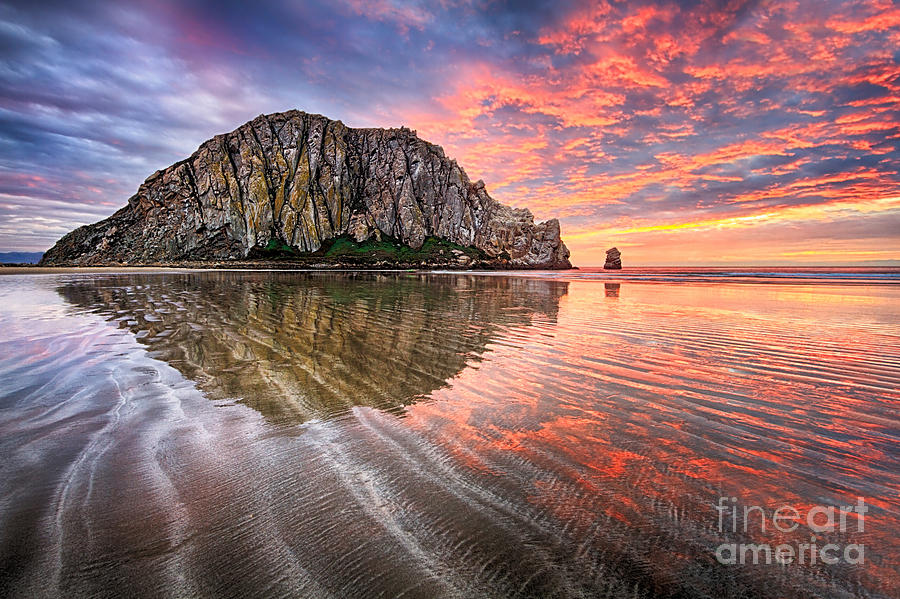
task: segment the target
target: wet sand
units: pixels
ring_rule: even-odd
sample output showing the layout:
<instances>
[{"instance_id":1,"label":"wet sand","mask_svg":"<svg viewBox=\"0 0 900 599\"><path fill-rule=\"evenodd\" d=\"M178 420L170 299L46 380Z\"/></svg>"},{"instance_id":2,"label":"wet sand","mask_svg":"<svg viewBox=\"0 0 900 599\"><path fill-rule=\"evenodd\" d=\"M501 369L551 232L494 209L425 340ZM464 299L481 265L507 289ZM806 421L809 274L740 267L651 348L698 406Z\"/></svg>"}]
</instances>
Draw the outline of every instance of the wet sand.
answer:
<instances>
[{"instance_id":1,"label":"wet sand","mask_svg":"<svg viewBox=\"0 0 900 599\"><path fill-rule=\"evenodd\" d=\"M0 595L23 597L131 596L684 597L895 597L900 589L896 536L900 529L900 301L897 285L608 282L576 276L377 273L146 272L81 274L5 277L0 284L0 480ZM747 533L718 530L715 506L720 497L736 497L740 505L848 505L862 495L870 506L864 531L823 535L836 543L864 543L867 561L861 565L722 565L715 560L715 547L727 541L809 541L807 527L775 538L752 521Z\"/></svg>"}]
</instances>

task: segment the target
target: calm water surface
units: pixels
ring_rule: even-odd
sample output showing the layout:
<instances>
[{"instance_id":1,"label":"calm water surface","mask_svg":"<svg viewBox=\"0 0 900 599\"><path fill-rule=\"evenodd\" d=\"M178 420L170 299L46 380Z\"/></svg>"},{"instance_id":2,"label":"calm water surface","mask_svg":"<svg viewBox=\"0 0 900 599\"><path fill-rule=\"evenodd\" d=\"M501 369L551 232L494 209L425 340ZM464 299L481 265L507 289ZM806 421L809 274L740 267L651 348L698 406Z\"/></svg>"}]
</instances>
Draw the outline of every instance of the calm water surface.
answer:
<instances>
[{"instance_id":1,"label":"calm water surface","mask_svg":"<svg viewBox=\"0 0 900 599\"><path fill-rule=\"evenodd\" d=\"M0 283L0 596L606 597L900 597L900 275L890 271L743 271L651 271L498 274L188 272L184 273L4 275ZM722 565L715 553L724 544L809 544L864 547L864 562ZM864 530L852 513L846 531L813 532L805 520L794 531L778 532L770 519L777 507L852 506L865 497ZM740 518L720 520L720 497ZM760 506L748 519L745 533L741 509Z\"/></svg>"}]
</instances>

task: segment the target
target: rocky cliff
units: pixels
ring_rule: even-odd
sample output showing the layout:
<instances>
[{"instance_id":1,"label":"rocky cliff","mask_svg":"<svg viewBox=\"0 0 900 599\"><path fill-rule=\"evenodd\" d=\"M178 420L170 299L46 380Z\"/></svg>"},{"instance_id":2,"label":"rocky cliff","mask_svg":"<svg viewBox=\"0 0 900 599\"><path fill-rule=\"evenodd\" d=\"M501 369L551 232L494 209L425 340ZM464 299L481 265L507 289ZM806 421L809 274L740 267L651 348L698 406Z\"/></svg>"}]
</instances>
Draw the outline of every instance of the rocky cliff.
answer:
<instances>
[{"instance_id":1,"label":"rocky cliff","mask_svg":"<svg viewBox=\"0 0 900 599\"><path fill-rule=\"evenodd\" d=\"M535 223L531 211L507 207L490 198L482 181L472 183L455 161L446 157L441 147L426 142L408 129L354 129L320 115L291 111L258 117L231 132L206 141L192 156L150 176L122 209L103 221L79 228L64 237L43 256L42 265L146 264L245 260L260 256L260 250L279 248L301 255L319 255L339 238L356 244L385 238L416 251L430 238L465 248L476 248L483 264L515 268L570 268L569 252L561 240L558 220Z\"/></svg>"}]
</instances>

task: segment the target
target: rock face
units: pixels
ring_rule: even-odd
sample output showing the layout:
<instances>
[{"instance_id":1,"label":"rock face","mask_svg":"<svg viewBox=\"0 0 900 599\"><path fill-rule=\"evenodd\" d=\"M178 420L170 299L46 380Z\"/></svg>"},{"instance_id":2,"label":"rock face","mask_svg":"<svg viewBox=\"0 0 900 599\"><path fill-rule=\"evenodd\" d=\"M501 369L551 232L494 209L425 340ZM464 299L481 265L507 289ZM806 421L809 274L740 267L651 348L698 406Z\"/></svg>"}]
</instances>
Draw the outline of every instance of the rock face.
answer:
<instances>
[{"instance_id":1,"label":"rock face","mask_svg":"<svg viewBox=\"0 0 900 599\"><path fill-rule=\"evenodd\" d=\"M320 115L291 111L258 117L230 133L217 136L201 145L192 156L150 176L122 209L103 221L79 228L64 237L43 256L43 265L151 264L190 261L244 260L252 251L275 242L303 252L314 252L336 237L349 236L358 242L387 236L417 250L431 236L462 246L477 248L500 266L515 268L570 268L569 252L561 240L559 222L555 219L536 224L530 210L507 207L490 198L482 181L471 183L465 172L438 147L420 139L409 129L354 129Z\"/></svg>"},{"instance_id":2,"label":"rock face","mask_svg":"<svg viewBox=\"0 0 900 599\"><path fill-rule=\"evenodd\" d=\"M606 260L604 265L604 269L618 270L622 268L621 259L621 254L619 250L615 247L614 247L606 251Z\"/></svg>"}]
</instances>

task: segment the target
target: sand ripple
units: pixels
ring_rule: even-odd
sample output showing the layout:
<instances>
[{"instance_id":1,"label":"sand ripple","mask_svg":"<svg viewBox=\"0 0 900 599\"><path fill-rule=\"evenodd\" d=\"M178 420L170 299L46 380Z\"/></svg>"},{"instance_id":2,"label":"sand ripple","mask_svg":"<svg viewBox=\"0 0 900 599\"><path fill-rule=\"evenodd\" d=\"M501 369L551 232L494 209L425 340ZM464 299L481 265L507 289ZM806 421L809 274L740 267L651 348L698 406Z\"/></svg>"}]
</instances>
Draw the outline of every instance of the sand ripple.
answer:
<instances>
[{"instance_id":1,"label":"sand ripple","mask_svg":"<svg viewBox=\"0 0 900 599\"><path fill-rule=\"evenodd\" d=\"M851 285L652 284L626 281L614 289L592 280L458 275L200 274L7 277L0 284L0 474L0 594L7 596L458 597L894 597L900 592L896 535L900 528L900 344L898 288ZM713 553L721 541L773 541L753 524L745 535L718 531L714 505L719 496L737 496L741 505L849 504L864 495L871 508L865 531L829 539L867 544L865 566L722 566ZM805 528L780 540L810 538Z\"/></svg>"}]
</instances>

